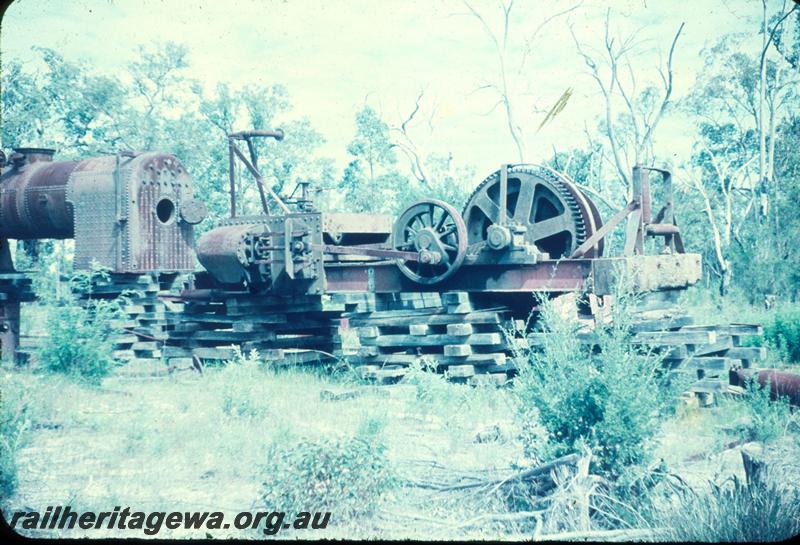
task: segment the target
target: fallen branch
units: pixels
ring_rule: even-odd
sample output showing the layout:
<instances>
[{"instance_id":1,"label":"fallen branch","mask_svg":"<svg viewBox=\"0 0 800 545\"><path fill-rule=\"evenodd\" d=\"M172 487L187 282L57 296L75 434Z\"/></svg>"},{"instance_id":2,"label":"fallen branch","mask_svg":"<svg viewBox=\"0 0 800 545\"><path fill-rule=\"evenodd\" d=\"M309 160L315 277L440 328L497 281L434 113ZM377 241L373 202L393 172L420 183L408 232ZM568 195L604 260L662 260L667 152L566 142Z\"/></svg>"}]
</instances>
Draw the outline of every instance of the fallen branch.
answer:
<instances>
[{"instance_id":1,"label":"fallen branch","mask_svg":"<svg viewBox=\"0 0 800 545\"><path fill-rule=\"evenodd\" d=\"M572 541L581 540L614 541L626 541L652 539L656 537L665 535L669 531L665 528L657 528L655 529L634 529L610 530L576 531L534 536L534 541Z\"/></svg>"},{"instance_id":2,"label":"fallen branch","mask_svg":"<svg viewBox=\"0 0 800 545\"><path fill-rule=\"evenodd\" d=\"M506 484L532 480L542 477L549 476L550 472L557 467L570 464L577 463L582 457L578 454L568 454L550 462L520 472L501 479L483 480L478 480L474 482L453 484L444 486L432 483L419 482L409 483L417 487L431 489L442 492L456 491L477 488L500 487ZM551 489L555 485L552 483L543 483L537 487L536 493L541 493Z\"/></svg>"}]
</instances>

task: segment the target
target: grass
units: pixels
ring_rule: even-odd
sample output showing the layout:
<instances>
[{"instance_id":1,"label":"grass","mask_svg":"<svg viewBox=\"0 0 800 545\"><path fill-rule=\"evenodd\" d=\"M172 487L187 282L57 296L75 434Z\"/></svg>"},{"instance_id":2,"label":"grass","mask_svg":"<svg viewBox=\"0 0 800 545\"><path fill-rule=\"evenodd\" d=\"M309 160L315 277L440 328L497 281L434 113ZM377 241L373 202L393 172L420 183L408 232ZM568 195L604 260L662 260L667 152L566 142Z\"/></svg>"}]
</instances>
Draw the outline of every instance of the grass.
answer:
<instances>
[{"instance_id":1,"label":"grass","mask_svg":"<svg viewBox=\"0 0 800 545\"><path fill-rule=\"evenodd\" d=\"M0 392L0 496L6 498L15 493L17 487L18 457L18 452L27 436L27 430L28 424L26 414L29 405L22 392L3 388Z\"/></svg>"},{"instance_id":2,"label":"grass","mask_svg":"<svg viewBox=\"0 0 800 545\"><path fill-rule=\"evenodd\" d=\"M770 542L787 540L800 534L800 490L795 486L782 486L773 481L757 485L748 485L737 478L722 486L714 485L710 491L682 498L680 508L660 511L658 524L668 529L667 539L677 542Z\"/></svg>"},{"instance_id":3,"label":"grass","mask_svg":"<svg viewBox=\"0 0 800 545\"><path fill-rule=\"evenodd\" d=\"M271 508L332 511L331 525L324 531L279 533L276 537L301 538L465 539L530 538L537 521L517 518L519 506L495 491L433 492L414 483L492 476L537 462L531 456L543 456L555 428L541 417L546 398L523 397L515 388L476 387L450 383L419 365L401 385L376 388L345 372L329 375L317 370L271 368L249 353L224 366L208 367L202 376L189 372L152 380L111 374L98 385L77 382L62 374L17 370L0 373L3 407L2 438L18 437L3 454L2 476L12 485L3 491L3 511L68 503L75 508L100 511L124 504L140 510L222 510L228 517L239 511ZM786 408L756 396L727 400L710 409L680 407L677 412L660 414L653 429L648 415L644 435L626 445L626 459L658 462L662 471L677 475L698 493L673 498L656 487L646 499L654 513L676 500L669 513L687 512L673 523L687 530L678 537L717 537L710 529L733 516L754 517L760 513L792 520L790 506L776 505L774 490L757 497L731 487L731 494L705 497L709 482L741 473L741 461L735 444L756 439L775 445L800 442L796 418ZM636 418L637 407L652 407L640 394L627 398L624 381L608 381L600 399L611 399L590 437L612 444ZM646 523L642 507L636 516L592 520L597 528L640 527ZM619 358L619 373L629 371L633 355L614 350L612 335L606 352ZM139 537L127 533L71 531L64 537ZM264 538L262 532L227 530L215 532L212 537ZM162 530L158 537L205 537L205 532ZM548 520L541 526L547 532L570 527L569 522ZM355 393L334 401L322 392ZM623 478L634 479L634 471L621 470ZM551 360L552 371L569 370ZM753 535L768 535L753 523ZM762 507L746 512L747 501ZM587 363L575 357L575 370ZM525 509L535 509L533 497Z\"/></svg>"},{"instance_id":4,"label":"grass","mask_svg":"<svg viewBox=\"0 0 800 545\"><path fill-rule=\"evenodd\" d=\"M437 399L420 400L411 384L388 390L343 382L301 370L277 371L247 358L221 368L207 368L203 376L188 373L154 381L110 375L99 388L58 375L18 371L8 374L2 392L30 393L28 416L37 433L17 453L27 463L17 470L19 485L14 493L4 497L3 510L69 503L101 511L121 504L144 510L220 510L227 513L264 508L266 497L292 500L283 508L328 509L319 496L305 495L302 454L313 452L313 465L327 457L332 467L350 459L355 480L333 483L341 501L331 504L332 520L327 530L295 537L348 537L401 536L424 538L432 529L408 524L399 514L418 509L425 515L440 510L454 516L472 514L485 503L481 498L453 503L451 498L428 499L406 484L417 475L420 462L459 467L504 465L519 455L513 444L500 441L484 444L472 442L477 430L505 419L508 408L485 390L442 383L445 399L460 400L452 406ZM359 396L337 401L324 400L321 391L356 390ZM214 537L259 537L251 531L220 531ZM159 537L204 537L204 533L189 534L163 530ZM136 536L93 531L89 537ZM346 501L351 490L358 493L359 501ZM68 537L83 535L75 530L63 534ZM364 510L368 493L371 508ZM364 473L366 465L375 471Z\"/></svg>"}]
</instances>

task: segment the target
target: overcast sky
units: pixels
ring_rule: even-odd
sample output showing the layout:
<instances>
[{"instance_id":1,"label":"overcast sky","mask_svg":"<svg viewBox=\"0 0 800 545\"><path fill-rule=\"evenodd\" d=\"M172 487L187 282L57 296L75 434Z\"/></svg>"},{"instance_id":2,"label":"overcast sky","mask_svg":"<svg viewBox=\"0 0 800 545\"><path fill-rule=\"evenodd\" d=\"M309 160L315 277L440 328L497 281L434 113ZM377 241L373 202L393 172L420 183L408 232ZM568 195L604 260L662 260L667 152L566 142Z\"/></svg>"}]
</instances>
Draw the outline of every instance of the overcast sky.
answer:
<instances>
[{"instance_id":1,"label":"overcast sky","mask_svg":"<svg viewBox=\"0 0 800 545\"><path fill-rule=\"evenodd\" d=\"M517 157L500 107L487 115L497 98L489 90L476 91L480 86L497 82L497 58L487 34L460 0L405 1L217 0L16 0L8 9L2 21L0 48L3 58L33 59L32 45L54 48L70 59L83 58L104 73L120 72L133 57L136 45L169 40L188 45L192 67L188 74L211 87L218 81L287 85L296 116L307 116L327 141L320 153L335 157L341 166L346 159L345 147L354 134L354 114L366 101L381 112L387 121L399 123L411 110L420 89L425 91L417 121L410 130L422 149L441 153L452 152L457 163L474 163L480 176ZM557 150L585 144L584 124L594 127L603 107L595 82L587 75L570 36L568 23L586 46L601 46L605 1L585 0L578 9L549 23L540 31L520 76L510 69L528 145L528 161L535 162ZM626 34L641 27L642 52L634 68L641 83L658 77L656 70L681 22L687 23L675 54L675 98L680 98L692 84L701 65L700 50L726 32L753 32L761 4L755 0L696 0L684 3L665 0L617 0L611 2L613 31ZM510 57L516 65L522 46L544 17L575 5L579 0L554 2L516 0L509 32ZM664 124L658 136L658 149L675 151L678 160L688 149L691 128L685 121L675 117ZM574 93L561 115L537 133L536 129L545 115L534 108L548 110L569 86ZM492 0L475 0L471 3L497 32L501 30L500 3Z\"/></svg>"}]
</instances>

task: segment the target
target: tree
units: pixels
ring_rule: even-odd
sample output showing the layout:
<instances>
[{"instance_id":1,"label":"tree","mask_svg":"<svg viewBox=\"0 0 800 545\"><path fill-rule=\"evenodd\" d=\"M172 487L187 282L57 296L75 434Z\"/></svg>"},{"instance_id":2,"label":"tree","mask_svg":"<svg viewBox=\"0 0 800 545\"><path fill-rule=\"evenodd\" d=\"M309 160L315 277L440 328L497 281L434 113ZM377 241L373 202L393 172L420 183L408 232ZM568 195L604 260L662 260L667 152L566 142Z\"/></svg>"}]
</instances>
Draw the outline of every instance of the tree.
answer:
<instances>
[{"instance_id":1,"label":"tree","mask_svg":"<svg viewBox=\"0 0 800 545\"><path fill-rule=\"evenodd\" d=\"M657 128L670 106L673 87L673 55L684 25L680 25L668 50L666 65L658 68L661 85L647 84L642 90L637 89L637 70L633 68L632 58L641 45L637 42L637 31L623 38L610 36L611 12L610 7L606 13L602 55L592 55L586 47L581 44L570 27L576 48L601 92L605 106L604 119L600 126L611 151L609 159L615 169L626 199L631 200L633 188L630 174L634 165L641 164L652 165L654 160L653 142Z\"/></svg>"},{"instance_id":2,"label":"tree","mask_svg":"<svg viewBox=\"0 0 800 545\"><path fill-rule=\"evenodd\" d=\"M398 197L408 185L409 180L396 169L397 159L394 145L389 138L389 127L375 110L366 104L355 116L356 134L346 149L353 159L346 168L339 184L340 189L344 190L344 206L348 209L359 212L378 212L389 213L395 211Z\"/></svg>"},{"instance_id":3,"label":"tree","mask_svg":"<svg viewBox=\"0 0 800 545\"><path fill-rule=\"evenodd\" d=\"M748 284L746 291L751 297L766 286L788 285L780 282L749 284L754 278L746 269L755 255L763 256L762 262L771 261L764 249L775 249L779 255L789 256L792 252L783 251L787 216L780 212L793 185L788 179L778 182L781 176L775 165L780 164L791 179L780 152L792 157L797 151L785 146L792 124L788 117L797 98L798 82L797 71L791 67L792 51L781 34L778 43L767 35L776 35L791 11L781 12L772 19L771 27L766 22L766 4L763 4L761 25L765 35L757 51L750 48L744 35L728 35L703 52L705 63L692 90L682 103L683 109L694 119L697 132L693 157L685 171L700 202L712 245L705 251L710 269L719 281L719 292L725 295L738 274L744 274L742 281ZM775 49L769 57L764 46ZM774 263L773 270L781 270L779 263Z\"/></svg>"},{"instance_id":4,"label":"tree","mask_svg":"<svg viewBox=\"0 0 800 545\"><path fill-rule=\"evenodd\" d=\"M772 50L771 45L775 45L774 39L776 31L782 27L787 18L797 10L799 4L795 4L790 10L786 11L786 2L784 1L779 11L774 17L774 22L770 25L769 17L768 0L762 0L762 41L759 62L758 95L758 112L756 118L759 136L759 194L761 198L761 211L763 216L767 216L769 204L769 194L774 181L775 128L777 113L781 106L781 97L783 89L792 88L798 79L781 82L782 68L781 64L774 64L773 85L768 87L768 66L769 62L768 53ZM765 107L769 107L769 112L765 115ZM768 114L768 121L764 118Z\"/></svg>"},{"instance_id":5,"label":"tree","mask_svg":"<svg viewBox=\"0 0 800 545\"><path fill-rule=\"evenodd\" d=\"M464 0L464 4L470 15L478 21L484 33L491 43L497 59L497 77L494 82L482 84L478 89L489 91L494 95L496 101L488 113L493 112L498 106L502 106L508 131L517 149L519 162L523 163L526 159L525 117L520 111L530 111L541 114L541 110L534 105L519 106L522 93L520 89L526 80L524 70L539 34L548 23L576 9L580 3L562 10L560 4L557 12L543 17L532 30L523 30L522 43L512 44L512 31L514 0L501 1L501 23L498 29L494 29L487 21L487 17L479 12L470 2ZM559 108L550 109L540 127L559 110L564 108L562 103ZM555 106L567 99L570 93L564 93Z\"/></svg>"},{"instance_id":6,"label":"tree","mask_svg":"<svg viewBox=\"0 0 800 545\"><path fill-rule=\"evenodd\" d=\"M206 95L198 82L188 79L185 73L191 61L185 46L167 42L138 47L136 57L121 75L97 74L83 63L67 60L53 50L39 48L40 62L36 71L28 69L12 59L5 61L2 74L2 140L4 146L39 146L56 148L60 159L116 153L120 150L156 150L173 153L182 161L194 180L195 193L209 206L212 216L224 216L228 209L227 182L227 133L246 128L268 129L282 126L286 133L285 142L258 142L257 149L263 172L278 191L301 180L315 180L331 186L334 180L332 160L315 156L324 139L305 118L288 120L291 108L288 92L282 85L261 86L251 84L235 88L223 82ZM254 183L243 183L250 178L243 176L239 194L244 202L257 202ZM199 230L207 229L212 222L203 222ZM259 211L251 205L250 212Z\"/></svg>"}]
</instances>

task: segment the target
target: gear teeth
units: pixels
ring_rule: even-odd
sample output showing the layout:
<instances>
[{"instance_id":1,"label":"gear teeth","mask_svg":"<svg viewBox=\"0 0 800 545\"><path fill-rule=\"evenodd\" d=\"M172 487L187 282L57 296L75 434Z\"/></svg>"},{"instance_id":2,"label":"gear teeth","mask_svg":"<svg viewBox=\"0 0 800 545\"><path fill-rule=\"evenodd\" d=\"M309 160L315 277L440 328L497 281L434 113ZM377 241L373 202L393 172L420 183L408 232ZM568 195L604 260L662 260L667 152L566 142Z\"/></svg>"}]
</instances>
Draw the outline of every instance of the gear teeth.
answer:
<instances>
[{"instance_id":1,"label":"gear teeth","mask_svg":"<svg viewBox=\"0 0 800 545\"><path fill-rule=\"evenodd\" d=\"M573 218L576 238L574 245L578 246L588 239L586 220L581 211L579 204L561 177L556 175L547 168L534 165L515 165L508 168L508 173L526 173L540 178L547 182L557 193L571 213ZM462 213L462 217L467 218L467 214L476 196L483 191L484 187L499 180L500 171L498 170L486 177L475 189L465 203Z\"/></svg>"}]
</instances>

